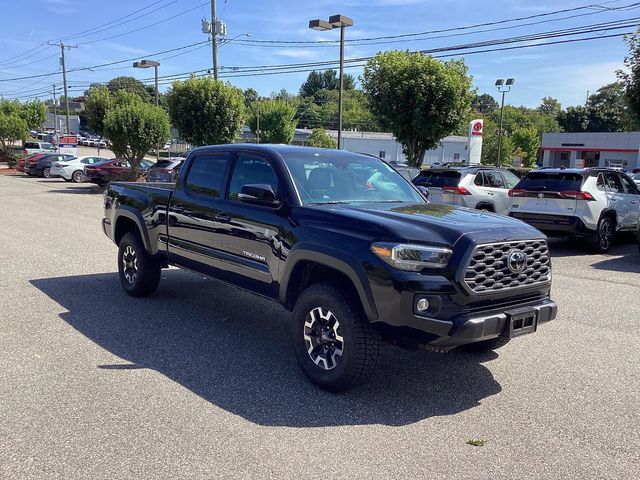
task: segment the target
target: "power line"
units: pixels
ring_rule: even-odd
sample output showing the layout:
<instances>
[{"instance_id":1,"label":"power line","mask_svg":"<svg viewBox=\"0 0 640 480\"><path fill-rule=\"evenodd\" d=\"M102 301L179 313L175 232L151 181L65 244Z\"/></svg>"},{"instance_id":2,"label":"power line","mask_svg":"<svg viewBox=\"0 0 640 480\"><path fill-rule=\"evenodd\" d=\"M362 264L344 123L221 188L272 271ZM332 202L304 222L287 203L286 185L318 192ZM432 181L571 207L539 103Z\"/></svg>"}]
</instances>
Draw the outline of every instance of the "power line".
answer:
<instances>
[{"instance_id":1,"label":"power line","mask_svg":"<svg viewBox=\"0 0 640 480\"><path fill-rule=\"evenodd\" d=\"M177 2L179 0L173 0L166 4L138 16L122 22L120 21L128 18L153 6L167 0L157 0L149 5L122 17L120 17L104 24L78 33L61 38L61 40L66 40L73 39L85 36L90 36L103 31L119 27L122 25L135 21L143 17L151 14L159 10L167 7ZM112 26L114 23L118 23L118 25Z\"/></svg>"},{"instance_id":2,"label":"power line","mask_svg":"<svg viewBox=\"0 0 640 480\"><path fill-rule=\"evenodd\" d=\"M208 2L204 2L190 9L186 10L174 15L155 22L135 29L118 34L103 38L86 42L82 42L83 45L86 45L113 39L128 35L151 27L169 21L186 14L198 9L203 6L208 4Z\"/></svg>"},{"instance_id":3,"label":"power line","mask_svg":"<svg viewBox=\"0 0 640 480\"><path fill-rule=\"evenodd\" d=\"M457 31L462 31L477 28L491 26L549 16L592 8L596 8L605 5L618 2L622 0L611 0L606 2L602 2L598 4L591 4L549 12L495 21L457 27L419 32L355 39L348 39L344 41L349 43L387 39L392 39L410 37ZM313 44L335 44L339 42L338 40L306 41L266 40L242 40L242 42L251 43L276 43L285 45L298 44L312 45ZM604 11L615 11L640 5L639 1L625 6L608 9ZM594 13L603 13L603 11L593 12Z\"/></svg>"},{"instance_id":4,"label":"power line","mask_svg":"<svg viewBox=\"0 0 640 480\"><path fill-rule=\"evenodd\" d=\"M443 35L438 35L421 38L410 38L395 40L365 41L365 39L356 39L350 40L350 46L362 46L385 45L410 42L429 41L437 39L457 37L460 36L506 30L528 26L541 25L539 24L554 22L603 13L598 11L557 18L500 27L490 28L468 32L459 32ZM335 41L324 41L320 43L307 45L302 44L285 44L277 43L261 44L259 40L243 40L236 41L239 45L263 48L281 48L285 46L288 48L335 48ZM633 9L640 8L640 2L636 2L630 6L623 7L629 10ZM408 34L411 35L420 35L418 34Z\"/></svg>"},{"instance_id":5,"label":"power line","mask_svg":"<svg viewBox=\"0 0 640 480\"><path fill-rule=\"evenodd\" d=\"M138 59L138 56L123 60L115 61L102 64L85 67L78 67L70 70L67 72L88 71L106 66L116 65L122 63L133 61ZM51 73L46 73L34 75L13 78L11 79L0 79L0 82L5 82L36 78L48 77L49 76L56 75L60 72L53 72ZM149 56L165 54L203 44L208 43L208 39L207 41L198 42L180 47L159 52L149 54Z\"/></svg>"},{"instance_id":6,"label":"power line","mask_svg":"<svg viewBox=\"0 0 640 480\"><path fill-rule=\"evenodd\" d=\"M107 23L79 33L60 38L59 40L64 40L76 37L88 32L95 30L95 28L100 28L104 26L112 24L142 11L166 0L157 0L149 5L129 14L111 21ZM34 47L14 56L4 60L0 61L0 65L8 63L17 58L21 57L30 53L47 44L51 40L47 40L42 42ZM47 46L46 48L51 48L51 46Z\"/></svg>"}]
</instances>

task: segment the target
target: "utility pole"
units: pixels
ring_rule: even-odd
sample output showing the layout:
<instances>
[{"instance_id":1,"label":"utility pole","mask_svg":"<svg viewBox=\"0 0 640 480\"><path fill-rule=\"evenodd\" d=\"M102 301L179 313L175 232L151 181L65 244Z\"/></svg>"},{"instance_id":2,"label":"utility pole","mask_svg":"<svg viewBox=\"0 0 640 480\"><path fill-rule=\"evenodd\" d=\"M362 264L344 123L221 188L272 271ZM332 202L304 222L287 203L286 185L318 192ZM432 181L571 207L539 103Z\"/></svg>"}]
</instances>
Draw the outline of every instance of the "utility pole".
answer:
<instances>
[{"instance_id":1,"label":"utility pole","mask_svg":"<svg viewBox=\"0 0 640 480\"><path fill-rule=\"evenodd\" d=\"M52 86L53 99L54 117L54 136L59 133L58 132L58 127L57 106L56 91L56 87L55 82ZM60 138L58 134L58 136L57 149L59 152L59 146Z\"/></svg>"},{"instance_id":2,"label":"utility pole","mask_svg":"<svg viewBox=\"0 0 640 480\"><path fill-rule=\"evenodd\" d=\"M65 99L66 109L66 133L69 134L70 132L70 118L68 93L66 73L65 49L77 48L77 45L65 45L61 40L58 44L49 42L48 45L52 45L59 46L61 50L61 62L63 77L63 82Z\"/></svg>"},{"instance_id":3,"label":"utility pole","mask_svg":"<svg viewBox=\"0 0 640 480\"><path fill-rule=\"evenodd\" d=\"M218 80L218 58L217 35L217 27L216 4L216 0L211 0L211 18L212 16L211 25L212 53L213 57L213 65L214 79Z\"/></svg>"},{"instance_id":4,"label":"utility pole","mask_svg":"<svg viewBox=\"0 0 640 480\"><path fill-rule=\"evenodd\" d=\"M258 101L257 103L256 122L256 132L257 144L261 143L260 142L260 105Z\"/></svg>"}]
</instances>

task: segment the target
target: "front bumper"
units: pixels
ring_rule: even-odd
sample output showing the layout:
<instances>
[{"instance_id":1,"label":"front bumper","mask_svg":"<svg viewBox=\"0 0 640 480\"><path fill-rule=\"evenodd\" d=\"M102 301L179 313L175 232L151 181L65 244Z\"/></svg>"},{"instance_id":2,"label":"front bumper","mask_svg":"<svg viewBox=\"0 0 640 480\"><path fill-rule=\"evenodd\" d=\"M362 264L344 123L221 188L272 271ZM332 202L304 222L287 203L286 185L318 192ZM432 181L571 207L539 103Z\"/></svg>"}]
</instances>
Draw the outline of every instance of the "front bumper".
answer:
<instances>
[{"instance_id":1,"label":"front bumper","mask_svg":"<svg viewBox=\"0 0 640 480\"><path fill-rule=\"evenodd\" d=\"M449 347L461 345L508 335L509 326L508 315L504 312L485 315L468 317L464 316L454 318L450 327L446 334L441 336L429 344L434 346ZM537 326L543 324L555 319L557 315L557 305L549 299L545 299L535 305L527 305L528 309L535 310L537 318Z\"/></svg>"}]
</instances>

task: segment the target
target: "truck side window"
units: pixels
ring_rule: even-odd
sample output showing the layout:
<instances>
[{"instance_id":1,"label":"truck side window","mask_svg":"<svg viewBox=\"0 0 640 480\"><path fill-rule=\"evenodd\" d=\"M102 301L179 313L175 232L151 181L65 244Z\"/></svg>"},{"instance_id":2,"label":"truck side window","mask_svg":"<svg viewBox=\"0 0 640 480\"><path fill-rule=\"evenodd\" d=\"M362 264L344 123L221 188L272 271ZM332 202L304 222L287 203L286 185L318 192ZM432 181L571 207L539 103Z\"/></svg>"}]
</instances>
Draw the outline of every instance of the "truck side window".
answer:
<instances>
[{"instance_id":1,"label":"truck side window","mask_svg":"<svg viewBox=\"0 0 640 480\"><path fill-rule=\"evenodd\" d=\"M202 155L194 158L188 173L185 184L187 189L195 193L206 195L215 198L219 198L224 189L225 174L228 164L229 159L228 155Z\"/></svg>"},{"instance_id":2,"label":"truck side window","mask_svg":"<svg viewBox=\"0 0 640 480\"><path fill-rule=\"evenodd\" d=\"M262 158L245 154L240 154L237 160L232 174L229 192L229 199L236 201L243 185L262 184L270 185L277 199L278 193L278 181L276 175L268 161Z\"/></svg>"}]
</instances>

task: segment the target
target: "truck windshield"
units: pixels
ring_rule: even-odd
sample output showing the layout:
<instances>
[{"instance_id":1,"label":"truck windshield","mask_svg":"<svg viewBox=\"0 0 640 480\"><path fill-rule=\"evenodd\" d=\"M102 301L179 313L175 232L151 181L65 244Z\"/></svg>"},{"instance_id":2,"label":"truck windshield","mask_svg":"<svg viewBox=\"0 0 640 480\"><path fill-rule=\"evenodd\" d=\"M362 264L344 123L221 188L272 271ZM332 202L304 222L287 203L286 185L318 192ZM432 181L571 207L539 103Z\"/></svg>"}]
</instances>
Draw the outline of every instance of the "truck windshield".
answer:
<instances>
[{"instance_id":1,"label":"truck windshield","mask_svg":"<svg viewBox=\"0 0 640 480\"><path fill-rule=\"evenodd\" d=\"M378 158L337 153L316 153L302 154L296 153L282 153L282 157L291 174L303 204L319 204L373 202L399 202L424 203L422 196L394 169Z\"/></svg>"}]
</instances>

